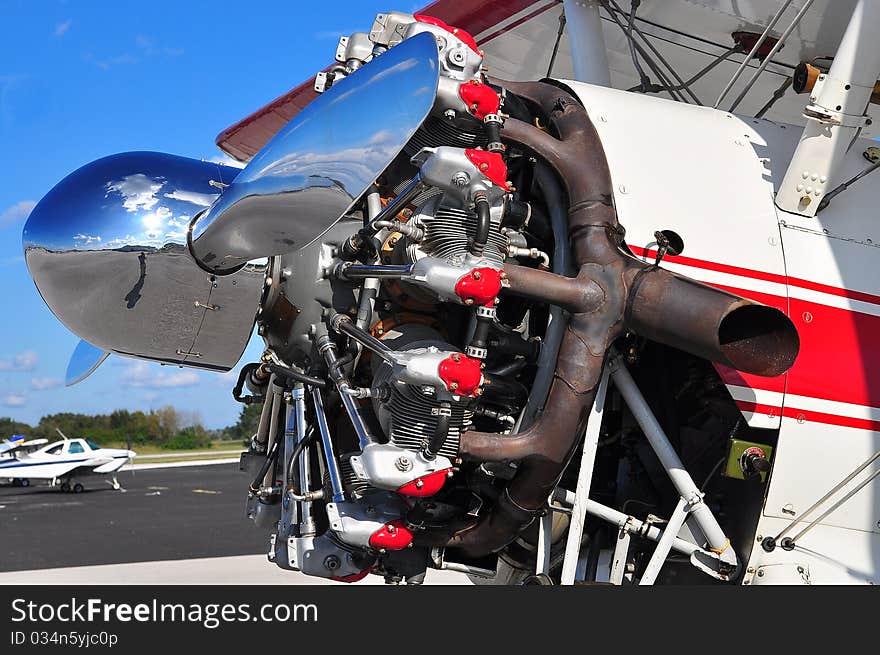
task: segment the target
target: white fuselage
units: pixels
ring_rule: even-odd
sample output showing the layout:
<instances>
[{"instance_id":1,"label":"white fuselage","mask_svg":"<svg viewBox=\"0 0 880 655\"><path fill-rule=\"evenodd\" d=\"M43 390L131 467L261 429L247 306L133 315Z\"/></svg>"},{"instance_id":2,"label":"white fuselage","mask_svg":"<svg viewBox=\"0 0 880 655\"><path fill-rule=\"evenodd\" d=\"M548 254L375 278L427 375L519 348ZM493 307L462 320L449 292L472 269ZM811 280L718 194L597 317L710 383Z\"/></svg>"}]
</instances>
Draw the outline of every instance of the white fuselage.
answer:
<instances>
[{"instance_id":1,"label":"white fuselage","mask_svg":"<svg viewBox=\"0 0 880 655\"><path fill-rule=\"evenodd\" d=\"M814 219L783 212L773 202L803 128L586 84L567 82L584 103L601 138L612 173L616 207L633 253L653 261L656 254L655 230L675 230L686 243L681 257L665 257L663 267L785 311L797 327L801 350L791 371L775 379L718 370L749 426L780 431L774 464L744 583L880 583L880 481L875 480L822 520L793 550L764 551L758 541L777 534L880 448L880 274L880 228L875 209L880 201L880 173L871 174L834 198ZM857 138L842 164L843 178L847 180L870 165L862 154L877 142ZM834 498L793 532L797 531L832 505Z\"/></svg>"}]
</instances>

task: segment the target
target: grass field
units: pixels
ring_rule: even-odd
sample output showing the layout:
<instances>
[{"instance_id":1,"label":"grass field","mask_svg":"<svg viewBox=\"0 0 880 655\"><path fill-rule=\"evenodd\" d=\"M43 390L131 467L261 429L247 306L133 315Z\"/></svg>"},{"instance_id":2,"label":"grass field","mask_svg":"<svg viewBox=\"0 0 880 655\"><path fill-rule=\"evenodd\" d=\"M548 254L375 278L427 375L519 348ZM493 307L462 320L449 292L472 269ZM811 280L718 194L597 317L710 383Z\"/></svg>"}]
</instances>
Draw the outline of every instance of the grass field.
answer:
<instances>
[{"instance_id":1,"label":"grass field","mask_svg":"<svg viewBox=\"0 0 880 655\"><path fill-rule=\"evenodd\" d=\"M133 444L132 449L138 454L134 462L141 463L158 463L206 460L229 457L236 457L238 453L244 449L242 439L216 440L211 442L210 446L194 449L174 450L162 448L156 445ZM127 448L126 444L122 442L108 442L100 445L110 448Z\"/></svg>"}]
</instances>

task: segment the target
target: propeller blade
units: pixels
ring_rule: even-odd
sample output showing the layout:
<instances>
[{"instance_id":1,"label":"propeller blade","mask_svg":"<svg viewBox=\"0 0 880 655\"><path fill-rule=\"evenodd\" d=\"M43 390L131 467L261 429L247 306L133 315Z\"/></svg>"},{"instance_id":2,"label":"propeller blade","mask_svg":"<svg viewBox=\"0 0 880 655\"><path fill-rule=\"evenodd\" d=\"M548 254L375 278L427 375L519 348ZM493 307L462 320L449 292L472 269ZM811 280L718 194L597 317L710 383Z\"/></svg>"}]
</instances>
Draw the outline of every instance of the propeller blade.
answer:
<instances>
[{"instance_id":1,"label":"propeller blade","mask_svg":"<svg viewBox=\"0 0 880 655\"><path fill-rule=\"evenodd\" d=\"M69 387L74 385L85 379L95 371L104 361L108 357L110 353L100 349L81 339L71 356L67 369L65 379L65 385Z\"/></svg>"}]
</instances>

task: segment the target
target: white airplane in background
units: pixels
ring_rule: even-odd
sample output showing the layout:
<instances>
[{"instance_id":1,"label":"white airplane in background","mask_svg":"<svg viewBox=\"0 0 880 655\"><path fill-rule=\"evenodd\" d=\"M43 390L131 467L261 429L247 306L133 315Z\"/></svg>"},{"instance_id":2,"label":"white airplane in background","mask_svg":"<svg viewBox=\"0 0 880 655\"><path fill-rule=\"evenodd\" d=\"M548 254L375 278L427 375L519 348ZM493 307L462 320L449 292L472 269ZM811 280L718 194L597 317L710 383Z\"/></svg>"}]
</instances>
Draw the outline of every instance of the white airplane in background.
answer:
<instances>
[{"instance_id":1,"label":"white airplane in background","mask_svg":"<svg viewBox=\"0 0 880 655\"><path fill-rule=\"evenodd\" d=\"M0 443L0 462L7 460L14 460L22 456L30 453L49 441L45 438L26 440L24 435L14 435ZM29 479L15 479L13 482L14 486L29 486Z\"/></svg>"},{"instance_id":2,"label":"white airplane in background","mask_svg":"<svg viewBox=\"0 0 880 655\"><path fill-rule=\"evenodd\" d=\"M9 458L32 452L37 448L49 442L44 438L29 440L25 440L24 435L13 435L12 437L3 441L0 445L0 458Z\"/></svg>"},{"instance_id":3,"label":"white airplane in background","mask_svg":"<svg viewBox=\"0 0 880 655\"><path fill-rule=\"evenodd\" d=\"M66 439L47 445L32 453L18 457L11 457L0 459L0 479L8 479L21 486L28 486L33 479L48 480L51 486L60 486L61 491L79 493L85 488L80 478L97 475L104 476L110 475L113 488L117 490L121 488L114 474L136 455L131 450L103 448L87 439Z\"/></svg>"}]
</instances>

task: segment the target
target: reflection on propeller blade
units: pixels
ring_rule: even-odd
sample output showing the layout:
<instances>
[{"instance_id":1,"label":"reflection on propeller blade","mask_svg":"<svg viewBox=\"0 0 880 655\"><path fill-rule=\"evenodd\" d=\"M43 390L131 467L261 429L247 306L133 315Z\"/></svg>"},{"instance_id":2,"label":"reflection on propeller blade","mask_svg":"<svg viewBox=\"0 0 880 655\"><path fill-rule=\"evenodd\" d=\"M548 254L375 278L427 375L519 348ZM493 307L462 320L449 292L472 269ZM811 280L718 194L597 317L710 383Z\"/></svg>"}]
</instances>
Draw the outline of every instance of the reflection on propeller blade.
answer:
<instances>
[{"instance_id":1,"label":"reflection on propeller blade","mask_svg":"<svg viewBox=\"0 0 880 655\"><path fill-rule=\"evenodd\" d=\"M100 349L81 339L71 356L67 369L65 379L65 385L69 387L74 385L85 379L99 367L109 355L110 353Z\"/></svg>"}]
</instances>

